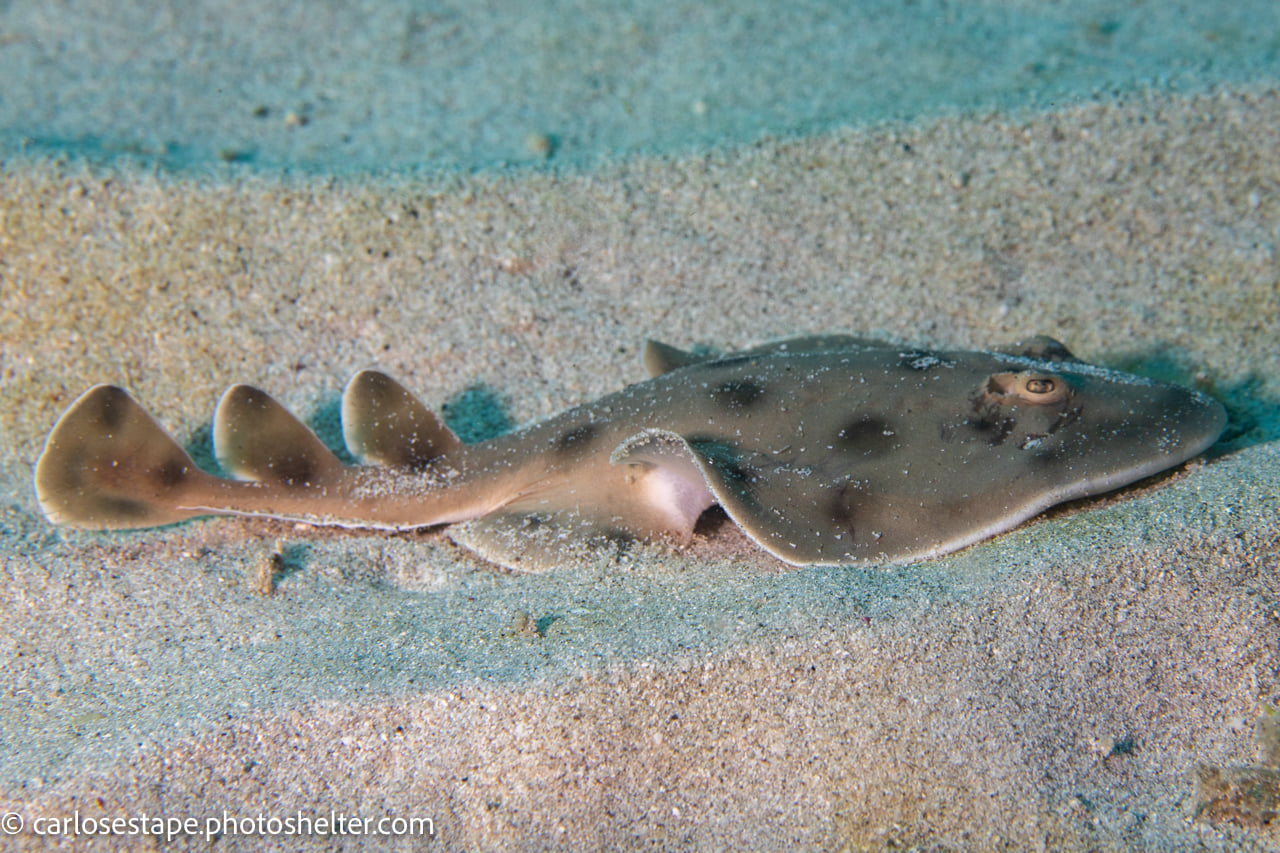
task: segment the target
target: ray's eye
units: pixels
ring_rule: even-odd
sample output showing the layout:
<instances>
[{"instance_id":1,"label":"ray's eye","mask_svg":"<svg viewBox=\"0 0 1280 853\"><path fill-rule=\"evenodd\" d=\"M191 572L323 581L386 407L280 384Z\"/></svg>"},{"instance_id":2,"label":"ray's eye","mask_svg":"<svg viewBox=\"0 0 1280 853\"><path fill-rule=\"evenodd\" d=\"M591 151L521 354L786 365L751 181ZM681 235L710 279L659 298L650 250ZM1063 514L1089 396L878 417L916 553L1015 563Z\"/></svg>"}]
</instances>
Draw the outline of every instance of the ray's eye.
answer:
<instances>
[{"instance_id":1,"label":"ray's eye","mask_svg":"<svg viewBox=\"0 0 1280 853\"><path fill-rule=\"evenodd\" d=\"M1070 393L1069 385L1059 377L1041 374L1018 374L1013 390L1021 399L1038 404L1056 403L1068 397Z\"/></svg>"},{"instance_id":2,"label":"ray's eye","mask_svg":"<svg viewBox=\"0 0 1280 853\"><path fill-rule=\"evenodd\" d=\"M1070 397L1070 385L1060 377L1037 373L998 373L989 377L985 388L987 396L997 398L1007 404L1019 400L1040 405L1056 403Z\"/></svg>"},{"instance_id":3,"label":"ray's eye","mask_svg":"<svg viewBox=\"0 0 1280 853\"><path fill-rule=\"evenodd\" d=\"M1026 383L1026 390L1032 394L1040 395L1052 393L1055 388L1055 383L1053 379L1039 378L1029 378Z\"/></svg>"}]
</instances>

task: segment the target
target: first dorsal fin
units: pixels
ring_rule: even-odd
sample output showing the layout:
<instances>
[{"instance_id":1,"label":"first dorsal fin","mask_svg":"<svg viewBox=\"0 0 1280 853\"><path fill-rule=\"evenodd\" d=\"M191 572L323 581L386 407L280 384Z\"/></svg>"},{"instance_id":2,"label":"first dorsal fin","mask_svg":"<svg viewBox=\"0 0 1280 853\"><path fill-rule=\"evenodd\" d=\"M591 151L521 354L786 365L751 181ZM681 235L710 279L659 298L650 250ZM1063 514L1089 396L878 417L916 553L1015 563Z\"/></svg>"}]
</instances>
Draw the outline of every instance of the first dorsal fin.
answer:
<instances>
[{"instance_id":1,"label":"first dorsal fin","mask_svg":"<svg viewBox=\"0 0 1280 853\"><path fill-rule=\"evenodd\" d=\"M690 365L714 359L714 355L709 353L703 354L683 350L665 343L651 339L647 339L644 346L643 361L650 376L657 376Z\"/></svg>"},{"instance_id":2,"label":"first dorsal fin","mask_svg":"<svg viewBox=\"0 0 1280 853\"><path fill-rule=\"evenodd\" d=\"M235 385L228 389L219 401L214 419L213 442L218 463L236 479L298 487L322 485L340 478L345 467L314 433L265 392L247 385Z\"/></svg>"},{"instance_id":3,"label":"first dorsal fin","mask_svg":"<svg viewBox=\"0 0 1280 853\"><path fill-rule=\"evenodd\" d=\"M418 468L462 445L460 439L415 396L392 378L376 370L363 370L351 379L343 393L342 420L344 437L349 451L363 463Z\"/></svg>"},{"instance_id":4,"label":"first dorsal fin","mask_svg":"<svg viewBox=\"0 0 1280 853\"><path fill-rule=\"evenodd\" d=\"M215 479L200 470L177 443L123 388L99 384L81 395L62 416L51 433L35 469L35 487L42 510L54 522L94 529L120 529L168 524L202 514L181 508L182 497L206 487Z\"/></svg>"},{"instance_id":5,"label":"first dorsal fin","mask_svg":"<svg viewBox=\"0 0 1280 853\"><path fill-rule=\"evenodd\" d=\"M866 338L844 334L827 334L823 335L809 335L780 339L747 349L728 354L724 357L760 356L791 352L812 352L842 348L881 346L882 342ZM646 339L644 348L643 359L650 376L656 376L692 365L716 361L723 357L714 351L700 347L688 351L651 339Z\"/></svg>"}]
</instances>

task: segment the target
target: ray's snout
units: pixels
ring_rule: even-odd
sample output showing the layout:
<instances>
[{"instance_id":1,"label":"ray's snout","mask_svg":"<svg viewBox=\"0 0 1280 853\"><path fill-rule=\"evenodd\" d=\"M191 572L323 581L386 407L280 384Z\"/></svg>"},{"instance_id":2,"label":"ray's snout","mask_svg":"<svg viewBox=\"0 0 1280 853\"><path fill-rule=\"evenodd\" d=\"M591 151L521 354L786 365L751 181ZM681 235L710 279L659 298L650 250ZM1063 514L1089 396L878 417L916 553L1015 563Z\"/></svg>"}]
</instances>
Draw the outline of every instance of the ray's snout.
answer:
<instances>
[{"instance_id":1,"label":"ray's snout","mask_svg":"<svg viewBox=\"0 0 1280 853\"><path fill-rule=\"evenodd\" d=\"M1205 394L1178 386L1167 386L1169 393L1177 399L1171 401L1170 410L1181 413L1180 428L1187 452L1185 458L1190 458L1209 448L1220 437L1228 422L1228 413L1221 403Z\"/></svg>"},{"instance_id":2,"label":"ray's snout","mask_svg":"<svg viewBox=\"0 0 1280 853\"><path fill-rule=\"evenodd\" d=\"M1203 452L1217 440L1227 424L1227 412L1219 402L1202 393L1176 385L1152 382L1146 385L1130 385L1127 392L1110 397L1096 396L1082 414L1080 439L1091 452L1076 463L1077 470L1088 470L1090 484L1078 494L1092 494L1116 488L1182 463Z\"/></svg>"}]
</instances>

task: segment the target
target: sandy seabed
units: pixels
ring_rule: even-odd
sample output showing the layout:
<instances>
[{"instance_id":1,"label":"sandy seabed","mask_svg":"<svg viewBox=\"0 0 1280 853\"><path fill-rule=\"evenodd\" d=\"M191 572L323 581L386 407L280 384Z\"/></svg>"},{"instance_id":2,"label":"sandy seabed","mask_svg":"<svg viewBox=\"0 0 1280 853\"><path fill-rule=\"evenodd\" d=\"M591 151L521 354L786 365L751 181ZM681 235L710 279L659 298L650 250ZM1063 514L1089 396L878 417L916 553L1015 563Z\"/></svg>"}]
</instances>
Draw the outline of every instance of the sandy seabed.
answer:
<instances>
[{"instance_id":1,"label":"sandy seabed","mask_svg":"<svg viewBox=\"0 0 1280 853\"><path fill-rule=\"evenodd\" d=\"M356 180L155 177L137 170L9 161L0 173L0 427L8 452L0 462L0 646L6 677L0 700L0 810L21 816L23 846L73 847L87 840L30 834L36 818L187 817L329 815L431 819L435 834L383 839L393 849L872 849L895 846L941 849L1280 849L1274 827L1198 819L1197 768L1254 765L1273 759L1255 741L1256 722L1280 701L1280 260L1280 94L1261 87L1194 96L1146 95L1049 112L969 118L781 141L684 159L643 159L588 174ZM352 371L376 364L462 419L479 408L518 424L638 380L643 337L729 348L788 334L843 330L912 344L980 348L1044 332L1087 360L1202 388L1227 403L1233 424L1208 459L1115 496L1075 506L947 558L899 569L784 569L727 525L713 526L683 554L654 548L576 560L550 575L512 575L473 558L436 532L394 537L321 534L267 521L207 520L156 531L103 535L50 528L36 509L29 475L47 429L81 389L101 380L125 384L184 441L203 448L219 390L237 380L264 387L331 437L338 393ZM275 839L282 848L321 849L365 841L331 834ZM275 595L259 595L255 578L274 552L284 555ZM270 839L223 831L216 849L261 849ZM122 836L92 846L141 845Z\"/></svg>"}]
</instances>

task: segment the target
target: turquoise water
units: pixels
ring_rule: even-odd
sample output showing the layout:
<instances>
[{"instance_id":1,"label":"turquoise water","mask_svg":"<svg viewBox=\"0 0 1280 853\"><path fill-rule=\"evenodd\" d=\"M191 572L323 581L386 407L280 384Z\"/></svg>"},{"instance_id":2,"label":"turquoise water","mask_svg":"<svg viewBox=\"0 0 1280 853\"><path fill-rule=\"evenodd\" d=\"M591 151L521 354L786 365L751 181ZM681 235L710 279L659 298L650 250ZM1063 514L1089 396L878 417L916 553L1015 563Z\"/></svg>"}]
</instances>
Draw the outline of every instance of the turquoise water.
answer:
<instances>
[{"instance_id":1,"label":"turquoise water","mask_svg":"<svg viewBox=\"0 0 1280 853\"><path fill-rule=\"evenodd\" d=\"M13 0L0 6L0 151L4 157L53 154L99 161L134 160L175 170L239 167L329 173L501 168L505 166L586 168L633 154L684 153L759 139L967 111L1047 107L1149 87L1182 90L1280 77L1280 4L1270 0L1235 2L992 2L796 0L792 2L639 2L571 0L464 2L171 2L155 0L124 4L77 0L57 5Z\"/></svg>"}]
</instances>

